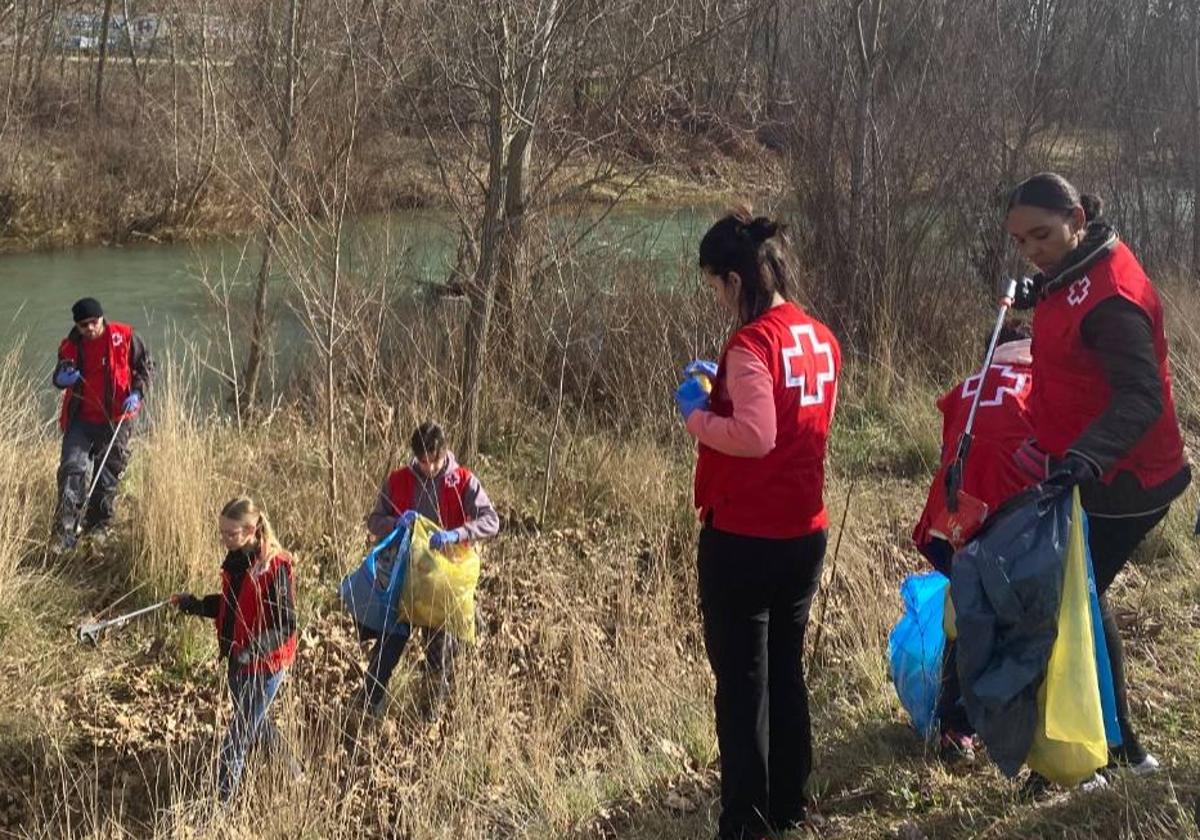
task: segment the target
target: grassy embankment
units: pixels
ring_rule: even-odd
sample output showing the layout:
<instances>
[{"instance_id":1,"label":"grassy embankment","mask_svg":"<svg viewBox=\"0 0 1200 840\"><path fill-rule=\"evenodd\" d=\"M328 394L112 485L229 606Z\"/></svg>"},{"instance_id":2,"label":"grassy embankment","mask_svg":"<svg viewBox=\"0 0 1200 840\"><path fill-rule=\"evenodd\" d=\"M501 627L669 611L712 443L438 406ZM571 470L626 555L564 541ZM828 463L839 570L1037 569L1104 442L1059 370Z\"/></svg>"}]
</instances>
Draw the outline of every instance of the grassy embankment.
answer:
<instances>
[{"instance_id":1,"label":"grassy embankment","mask_svg":"<svg viewBox=\"0 0 1200 840\"><path fill-rule=\"evenodd\" d=\"M220 556L213 517L221 502L245 489L259 497L297 557L303 630L299 659L277 712L285 733L306 757L307 776L293 783L252 762L241 806L213 826L220 836L368 837L693 838L711 835L718 807L709 677L697 622L689 484L692 454L666 396L687 346L680 331L638 329L638 323L705 323L693 300L635 301L616 295L591 316L621 332L588 398L568 404L554 439L556 403L518 392L515 378L496 377L485 454L474 465L503 511L507 529L486 551L480 598L488 630L463 665L452 708L436 725L419 722L419 657L411 650L393 682L394 703L386 725L347 745L346 718L363 660L334 596L336 580L362 556L361 520L411 418L443 407L415 375L391 379L399 394L400 429L368 433L347 422L339 444L339 499L329 503L318 423L297 409L278 412L264 425L243 431L196 408L187 371L166 368L148 403L151 422L124 485L118 534L106 547L58 563L44 553L58 449L25 399L33 386L0 365L0 370L0 714L0 832L22 837L188 837L198 802L211 794L212 759L228 711L210 625L160 615L88 649L74 643L70 625L133 591L121 608L149 602L172 590L212 591ZM917 371L872 371L869 360L850 358L830 460L829 501L835 530L849 504L840 553L830 556L811 627L809 663L817 743L813 811L822 817L821 837L1195 837L1200 785L1200 582L1195 571L1200 549L1189 534L1198 496L1190 491L1124 574L1113 593L1125 616L1134 716L1167 770L1151 778L1119 781L1107 791L1028 806L990 765L948 768L928 753L907 726L885 672L885 634L899 613L898 582L921 564L907 542L938 447L937 384ZM1181 411L1194 441L1200 426L1200 338L1186 316L1198 302L1171 301ZM546 459L553 438L556 471L541 529Z\"/></svg>"}]
</instances>

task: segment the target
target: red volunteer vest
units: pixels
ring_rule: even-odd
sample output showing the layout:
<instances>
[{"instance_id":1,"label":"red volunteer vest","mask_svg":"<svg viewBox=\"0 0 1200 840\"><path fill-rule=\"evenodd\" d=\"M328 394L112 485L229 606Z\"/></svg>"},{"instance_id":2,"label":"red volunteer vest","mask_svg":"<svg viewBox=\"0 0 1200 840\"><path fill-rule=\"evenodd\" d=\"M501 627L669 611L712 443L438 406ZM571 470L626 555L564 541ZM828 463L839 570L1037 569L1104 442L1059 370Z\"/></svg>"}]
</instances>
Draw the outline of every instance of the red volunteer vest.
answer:
<instances>
[{"instance_id":1,"label":"red volunteer vest","mask_svg":"<svg viewBox=\"0 0 1200 840\"><path fill-rule=\"evenodd\" d=\"M64 339L60 345L58 357L60 361L70 361L80 372L85 370L85 360L78 357L80 345L105 352L102 362L104 373L100 404L107 406L107 420L114 423L125 416L122 410L124 401L129 395L132 378L130 363L133 330L129 325L108 321L104 334L89 346L82 342L78 344L70 338ZM65 432L72 417L81 407L85 391L90 395L97 393L96 388L99 383L90 382L86 385L82 382L64 392L60 414L60 427Z\"/></svg>"},{"instance_id":2,"label":"red volunteer vest","mask_svg":"<svg viewBox=\"0 0 1200 840\"><path fill-rule=\"evenodd\" d=\"M441 477L439 484L439 494L438 505L441 528L449 530L461 527L467 520L465 508L464 497L472 475L467 468L460 466ZM389 500L394 510L400 513L413 508L416 485L416 479L409 466L393 471L388 478Z\"/></svg>"},{"instance_id":3,"label":"red volunteer vest","mask_svg":"<svg viewBox=\"0 0 1200 840\"><path fill-rule=\"evenodd\" d=\"M825 449L836 402L837 379L841 363L840 348L830 329L790 302L774 307L736 332L723 351L708 409L721 417L732 417L733 409L725 384L725 357L734 347L752 352L767 368L774 384L777 430L774 449L761 459L726 455L701 443L699 448L694 487L695 504L716 529L741 535L781 539L805 536L825 528L828 521L823 499Z\"/></svg>"},{"instance_id":4,"label":"red volunteer vest","mask_svg":"<svg viewBox=\"0 0 1200 840\"><path fill-rule=\"evenodd\" d=\"M1137 305L1150 319L1164 408L1162 414L1130 452L1100 479L1108 484L1119 471L1131 471L1146 489L1156 486L1174 476L1184 466L1183 444L1173 399L1162 308L1158 295L1131 251L1121 242L1113 251L1072 284L1057 290L1036 306L1034 314L1033 374L1035 382L1031 402L1034 435L1042 450L1059 457L1106 408L1113 394L1094 355L1083 344L1080 327L1085 316L1099 303L1117 295Z\"/></svg>"},{"instance_id":5,"label":"red volunteer vest","mask_svg":"<svg viewBox=\"0 0 1200 840\"><path fill-rule=\"evenodd\" d=\"M260 575L252 575L249 570L242 576L238 591L235 595L237 614L233 623L233 637L229 655L232 661L256 637L266 630L269 611L265 602L269 585L279 569L283 569L288 578L289 590L294 592L291 556L284 551L274 556ZM294 661L297 639L294 632L288 639L271 651L240 668L241 673L272 673L290 666ZM222 577L221 597L215 622L219 635L225 625L227 601L232 583L230 574L223 570Z\"/></svg>"},{"instance_id":6,"label":"red volunteer vest","mask_svg":"<svg viewBox=\"0 0 1200 840\"><path fill-rule=\"evenodd\" d=\"M1012 455L1033 433L1029 402L1033 381L1031 366L1023 364L993 364L987 370L973 429L973 436L962 479L962 491L987 504L989 511L993 511L1031 482L1012 460ZM929 530L935 518L945 507L945 474L956 456L960 438L965 430L972 402L979 388L980 378L978 373L945 394L937 403L943 417L942 445L940 463L929 490L925 507L912 535L914 543L919 547L927 545L933 537Z\"/></svg>"}]
</instances>

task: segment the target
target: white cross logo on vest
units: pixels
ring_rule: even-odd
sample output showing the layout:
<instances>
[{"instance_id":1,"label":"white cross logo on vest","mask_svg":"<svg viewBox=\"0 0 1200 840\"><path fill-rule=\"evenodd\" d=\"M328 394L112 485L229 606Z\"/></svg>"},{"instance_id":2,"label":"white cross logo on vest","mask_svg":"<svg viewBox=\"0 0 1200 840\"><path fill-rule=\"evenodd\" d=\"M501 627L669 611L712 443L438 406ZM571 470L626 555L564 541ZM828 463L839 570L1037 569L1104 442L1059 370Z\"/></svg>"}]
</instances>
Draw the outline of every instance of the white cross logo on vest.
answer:
<instances>
[{"instance_id":1,"label":"white cross logo on vest","mask_svg":"<svg viewBox=\"0 0 1200 840\"><path fill-rule=\"evenodd\" d=\"M1088 296L1090 289L1090 279L1086 276L1072 283L1068 289L1067 300L1071 306L1076 306L1083 302Z\"/></svg>"},{"instance_id":2,"label":"white cross logo on vest","mask_svg":"<svg viewBox=\"0 0 1200 840\"><path fill-rule=\"evenodd\" d=\"M1009 365L993 365L989 370L999 370L1001 382L997 382L995 391L992 395L981 400L979 407L999 406L1003 401L1005 394L1010 394L1015 397L1019 395L1026 383L1026 375L1022 373L1016 373ZM982 374L977 374L965 380L962 386L962 399L969 400L973 398L978 390L983 378ZM1008 379L1013 384L1009 385L1003 384L1003 379Z\"/></svg>"},{"instance_id":3,"label":"white cross logo on vest","mask_svg":"<svg viewBox=\"0 0 1200 840\"><path fill-rule=\"evenodd\" d=\"M791 326L794 345L783 349L782 354L786 387L797 387L801 390L800 403L802 407L822 404L825 400L825 386L835 381L834 362L831 344L819 341L811 324ZM795 374L793 370L793 361L806 355L805 344L801 339L802 335L807 341L807 345L811 350L813 355L824 360L824 364L817 369L812 391L809 390L808 376L803 364L798 365Z\"/></svg>"}]
</instances>

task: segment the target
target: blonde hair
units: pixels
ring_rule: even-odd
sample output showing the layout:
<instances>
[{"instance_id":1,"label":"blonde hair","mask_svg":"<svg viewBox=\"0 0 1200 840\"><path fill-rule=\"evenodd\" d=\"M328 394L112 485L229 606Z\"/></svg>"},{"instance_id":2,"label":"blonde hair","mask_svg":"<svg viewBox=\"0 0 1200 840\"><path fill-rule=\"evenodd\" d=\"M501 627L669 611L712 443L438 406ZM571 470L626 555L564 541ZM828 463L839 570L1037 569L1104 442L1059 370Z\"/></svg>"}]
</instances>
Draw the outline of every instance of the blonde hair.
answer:
<instances>
[{"instance_id":1,"label":"blonde hair","mask_svg":"<svg viewBox=\"0 0 1200 840\"><path fill-rule=\"evenodd\" d=\"M283 550L264 511L248 496L241 496L228 501L221 510L220 517L245 526L253 526L259 547L260 559L267 560L279 553Z\"/></svg>"}]
</instances>

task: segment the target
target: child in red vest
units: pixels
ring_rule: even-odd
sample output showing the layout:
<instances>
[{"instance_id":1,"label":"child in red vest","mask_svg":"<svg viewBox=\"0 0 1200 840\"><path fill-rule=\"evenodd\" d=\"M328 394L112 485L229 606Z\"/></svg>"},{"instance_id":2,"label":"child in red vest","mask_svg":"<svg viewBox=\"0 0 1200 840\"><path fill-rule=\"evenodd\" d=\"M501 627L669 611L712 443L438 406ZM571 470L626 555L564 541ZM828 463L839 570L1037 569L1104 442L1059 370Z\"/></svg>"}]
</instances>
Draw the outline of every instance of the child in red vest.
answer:
<instances>
[{"instance_id":1,"label":"child in red vest","mask_svg":"<svg viewBox=\"0 0 1200 840\"><path fill-rule=\"evenodd\" d=\"M926 504L912 536L915 545L936 569L949 576L952 550L944 534L938 532L935 523L946 502L945 476L956 455L974 397L982 389L972 432L972 443L965 465L961 488L963 492L986 504L989 512L995 512L1006 500L1034 482L1013 461L1013 456L1031 435L1029 398L1033 383L1030 334L1027 325L1012 323L1002 327L991 365L982 378L977 374L961 382L939 399L937 405L943 416L942 444L939 468L931 483Z\"/></svg>"},{"instance_id":2,"label":"child in red vest","mask_svg":"<svg viewBox=\"0 0 1200 840\"><path fill-rule=\"evenodd\" d=\"M420 514L439 524L442 529L431 535L430 546L435 550L454 543L474 542L495 536L499 530L499 517L478 478L456 461L441 427L431 422L424 422L414 431L411 438L412 459L409 465L390 473L381 487L375 508L367 517L367 527L375 539L382 539L401 525L410 526ZM365 639L374 637L364 692L368 712L377 717L383 713L387 698L387 685L412 632L408 625L399 625L395 632L376 634L360 627L360 635ZM426 711L433 718L448 692L457 642L445 629L425 629L424 634L426 666L436 678L434 699Z\"/></svg>"},{"instance_id":3,"label":"child in red vest","mask_svg":"<svg viewBox=\"0 0 1200 840\"><path fill-rule=\"evenodd\" d=\"M297 627L293 587L292 558L280 546L264 513L247 497L231 500L221 511L219 522L221 539L228 552L221 567L221 593L198 598L190 593L174 595L170 601L182 612L215 620L220 657L228 659L228 675L233 712L220 754L218 790L221 803L228 803L239 785L248 752L257 742L285 760L295 776L301 769L269 717L269 709L278 694L288 667L293 663L297 641Z\"/></svg>"},{"instance_id":4,"label":"child in red vest","mask_svg":"<svg viewBox=\"0 0 1200 840\"><path fill-rule=\"evenodd\" d=\"M981 376L976 373L940 397L937 405L943 416L941 463L931 482L925 507L912 535L915 545L937 570L949 577L954 549L935 524L946 503L946 473L956 457L973 400L982 387L972 432L972 444L963 469L961 491L984 503L990 513L1033 482L1012 460L1032 430L1028 401L1033 386L1030 333L1026 325L1007 324L1002 328L990 368ZM948 758L974 756L973 732L960 701L954 642L947 640L943 662L943 679L937 708L943 754Z\"/></svg>"}]
</instances>

